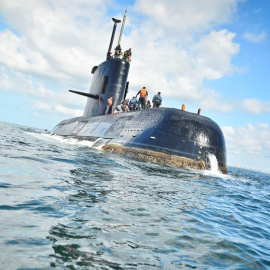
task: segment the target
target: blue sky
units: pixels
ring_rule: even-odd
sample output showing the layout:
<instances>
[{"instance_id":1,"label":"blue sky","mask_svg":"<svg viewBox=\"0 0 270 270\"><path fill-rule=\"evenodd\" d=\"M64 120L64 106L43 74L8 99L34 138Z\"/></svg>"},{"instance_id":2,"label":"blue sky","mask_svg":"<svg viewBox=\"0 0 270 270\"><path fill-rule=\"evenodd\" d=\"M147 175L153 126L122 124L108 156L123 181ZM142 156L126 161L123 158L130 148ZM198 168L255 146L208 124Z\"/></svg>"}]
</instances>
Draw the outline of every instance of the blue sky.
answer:
<instances>
[{"instance_id":1,"label":"blue sky","mask_svg":"<svg viewBox=\"0 0 270 270\"><path fill-rule=\"evenodd\" d=\"M202 108L202 114L211 118L221 126L226 140L229 165L269 171L270 157L270 116L270 49L269 26L270 2L266 0L221 0L217 1L209 0L170 0L126 1L96 0L90 1L82 0L74 1L70 0L10 1L0 0L0 121L51 130L57 123L64 119L82 115L86 99L68 92L71 89L88 92L91 81L91 68L105 60L112 29L112 16L121 19L127 7L128 13L122 44L123 49L131 47L133 54L129 76L130 86L129 96L135 95L142 86L148 87L150 98L160 90L164 101L162 106L180 108L184 102L188 111L196 112L198 108ZM121 27L117 28L115 44Z\"/></svg>"}]
</instances>

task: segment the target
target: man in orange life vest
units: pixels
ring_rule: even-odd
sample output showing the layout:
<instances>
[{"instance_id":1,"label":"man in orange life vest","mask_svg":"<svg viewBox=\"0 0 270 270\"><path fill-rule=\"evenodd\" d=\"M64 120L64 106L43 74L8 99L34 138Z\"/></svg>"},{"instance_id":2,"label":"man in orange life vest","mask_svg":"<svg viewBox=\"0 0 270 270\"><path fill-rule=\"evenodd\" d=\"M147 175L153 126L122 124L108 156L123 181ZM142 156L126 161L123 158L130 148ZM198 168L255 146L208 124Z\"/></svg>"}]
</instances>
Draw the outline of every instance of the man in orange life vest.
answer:
<instances>
[{"instance_id":1,"label":"man in orange life vest","mask_svg":"<svg viewBox=\"0 0 270 270\"><path fill-rule=\"evenodd\" d=\"M148 95L148 93L146 89L146 87L144 87L137 93L136 98L140 93L139 102L139 107L143 109L145 109L146 100Z\"/></svg>"}]
</instances>

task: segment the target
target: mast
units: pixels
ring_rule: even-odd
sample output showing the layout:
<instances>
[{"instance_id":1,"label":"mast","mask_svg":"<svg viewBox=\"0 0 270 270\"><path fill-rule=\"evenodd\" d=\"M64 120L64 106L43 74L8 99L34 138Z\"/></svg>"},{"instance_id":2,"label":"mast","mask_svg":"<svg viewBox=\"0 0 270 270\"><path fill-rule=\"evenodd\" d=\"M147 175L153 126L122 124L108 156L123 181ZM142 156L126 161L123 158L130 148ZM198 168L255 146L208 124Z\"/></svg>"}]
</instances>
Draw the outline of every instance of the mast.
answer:
<instances>
[{"instance_id":1,"label":"mast","mask_svg":"<svg viewBox=\"0 0 270 270\"><path fill-rule=\"evenodd\" d=\"M121 28L119 37L118 42L117 46L118 45L120 45L123 32L125 24L126 16L127 12L127 8L125 11L125 13L123 19Z\"/></svg>"},{"instance_id":2,"label":"mast","mask_svg":"<svg viewBox=\"0 0 270 270\"><path fill-rule=\"evenodd\" d=\"M114 25L112 33L110 42L108 51L109 53L112 47L113 42L116 28L117 27L117 23L121 22L122 21L114 18L112 18L112 19L114 23Z\"/></svg>"}]
</instances>

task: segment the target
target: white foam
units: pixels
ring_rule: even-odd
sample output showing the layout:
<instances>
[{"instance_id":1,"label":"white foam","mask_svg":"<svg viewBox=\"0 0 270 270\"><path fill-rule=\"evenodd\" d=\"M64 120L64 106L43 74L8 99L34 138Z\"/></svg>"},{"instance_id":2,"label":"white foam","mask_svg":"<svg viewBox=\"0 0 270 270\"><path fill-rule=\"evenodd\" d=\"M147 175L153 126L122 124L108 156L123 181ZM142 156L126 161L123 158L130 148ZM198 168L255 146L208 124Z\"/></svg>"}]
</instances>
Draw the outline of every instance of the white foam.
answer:
<instances>
[{"instance_id":1,"label":"white foam","mask_svg":"<svg viewBox=\"0 0 270 270\"><path fill-rule=\"evenodd\" d=\"M70 144L75 145L79 145L96 148L97 149L101 149L106 143L109 139L100 138L96 138L98 139L92 141L88 140L81 140L76 138L70 137L66 137L53 134L44 133L38 134L39 133L25 132L28 134L38 139L41 139L49 141L58 141L58 142Z\"/></svg>"},{"instance_id":2,"label":"white foam","mask_svg":"<svg viewBox=\"0 0 270 270\"><path fill-rule=\"evenodd\" d=\"M222 178L226 178L229 176L225 174L224 174L219 170L218 166L218 162L216 156L214 154L208 153L208 157L210 165L210 170L204 170L203 173L204 175L218 177Z\"/></svg>"},{"instance_id":3,"label":"white foam","mask_svg":"<svg viewBox=\"0 0 270 270\"><path fill-rule=\"evenodd\" d=\"M99 138L93 142L93 147L98 149L102 149L103 146L107 143L109 139Z\"/></svg>"},{"instance_id":4,"label":"white foam","mask_svg":"<svg viewBox=\"0 0 270 270\"><path fill-rule=\"evenodd\" d=\"M214 154L208 153L208 157L210 164L211 170L214 174L215 173L219 172L218 166L218 162L216 156Z\"/></svg>"}]
</instances>

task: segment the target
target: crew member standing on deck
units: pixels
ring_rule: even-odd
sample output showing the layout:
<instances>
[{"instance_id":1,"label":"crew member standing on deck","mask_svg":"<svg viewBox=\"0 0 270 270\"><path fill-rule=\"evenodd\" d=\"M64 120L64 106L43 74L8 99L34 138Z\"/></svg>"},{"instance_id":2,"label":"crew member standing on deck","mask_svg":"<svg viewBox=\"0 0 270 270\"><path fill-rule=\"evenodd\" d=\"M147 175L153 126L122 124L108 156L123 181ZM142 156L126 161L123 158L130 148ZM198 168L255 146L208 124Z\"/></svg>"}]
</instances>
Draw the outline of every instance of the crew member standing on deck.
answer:
<instances>
[{"instance_id":1,"label":"crew member standing on deck","mask_svg":"<svg viewBox=\"0 0 270 270\"><path fill-rule=\"evenodd\" d=\"M158 108L161 106L162 102L161 92L158 92L158 94L154 96L152 100L153 106L154 109L155 107Z\"/></svg>"},{"instance_id":2,"label":"crew member standing on deck","mask_svg":"<svg viewBox=\"0 0 270 270\"><path fill-rule=\"evenodd\" d=\"M106 110L105 115L113 113L112 112L113 98L111 97L107 99L107 106Z\"/></svg>"},{"instance_id":3,"label":"crew member standing on deck","mask_svg":"<svg viewBox=\"0 0 270 270\"><path fill-rule=\"evenodd\" d=\"M148 93L146 89L146 87L144 87L137 93L136 98L140 93L139 102L139 106L141 109L145 109L145 105L147 97L148 97Z\"/></svg>"},{"instance_id":4,"label":"crew member standing on deck","mask_svg":"<svg viewBox=\"0 0 270 270\"><path fill-rule=\"evenodd\" d=\"M137 106L138 102L135 96L132 96L134 97L130 100L129 105L129 109L131 110L135 110L136 108L136 104Z\"/></svg>"}]
</instances>

